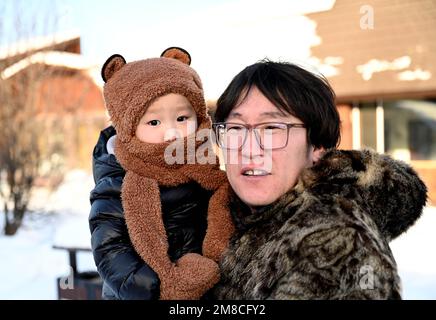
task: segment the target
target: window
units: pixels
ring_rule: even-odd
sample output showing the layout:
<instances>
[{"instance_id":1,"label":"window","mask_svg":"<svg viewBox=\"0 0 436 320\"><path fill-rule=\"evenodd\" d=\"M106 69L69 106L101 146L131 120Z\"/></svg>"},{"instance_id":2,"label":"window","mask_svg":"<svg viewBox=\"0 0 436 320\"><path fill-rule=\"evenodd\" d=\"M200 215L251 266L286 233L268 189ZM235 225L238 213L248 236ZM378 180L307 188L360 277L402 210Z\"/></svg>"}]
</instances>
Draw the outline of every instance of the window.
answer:
<instances>
[{"instance_id":1,"label":"window","mask_svg":"<svg viewBox=\"0 0 436 320\"><path fill-rule=\"evenodd\" d=\"M361 148L371 148L379 151L383 150L398 159L407 161L414 160L436 160L436 101L416 100L397 100L393 101L386 101L378 103L373 102L359 103L360 120ZM377 118L377 105L382 111ZM385 119L381 121L382 126L378 125L381 119Z\"/></svg>"},{"instance_id":2,"label":"window","mask_svg":"<svg viewBox=\"0 0 436 320\"><path fill-rule=\"evenodd\" d=\"M400 100L396 101L389 101L384 104L385 124L385 143L386 151L395 157L407 160L436 160L436 103L431 101L420 100Z\"/></svg>"}]
</instances>

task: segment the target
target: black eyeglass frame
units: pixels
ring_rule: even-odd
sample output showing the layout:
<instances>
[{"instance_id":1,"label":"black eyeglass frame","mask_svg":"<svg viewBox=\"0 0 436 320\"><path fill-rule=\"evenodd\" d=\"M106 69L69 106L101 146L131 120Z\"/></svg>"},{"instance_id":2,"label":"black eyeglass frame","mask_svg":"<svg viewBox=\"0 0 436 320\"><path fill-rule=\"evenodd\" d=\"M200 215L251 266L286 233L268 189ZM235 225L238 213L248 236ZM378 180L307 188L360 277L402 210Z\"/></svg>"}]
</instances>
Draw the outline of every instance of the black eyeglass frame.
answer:
<instances>
[{"instance_id":1,"label":"black eyeglass frame","mask_svg":"<svg viewBox=\"0 0 436 320\"><path fill-rule=\"evenodd\" d=\"M228 150L236 150L240 151L245 144L247 139L248 133L250 131L261 125L270 124L275 124L286 125L287 131L286 137L286 141L285 145L281 147L271 148L267 148L266 150L276 150L285 148L288 144L289 140L289 130L292 128L307 128L303 123L294 123L272 122L267 122L257 123L252 125L239 123L227 122L220 122L218 123L212 123L212 127L215 134L217 143L220 148ZM220 126L225 126L229 124L238 125L243 127L247 129L246 133L240 147L238 148L229 148L225 147L221 144L218 132ZM258 134L257 130L254 130L256 140L261 149L265 151L265 149Z\"/></svg>"}]
</instances>

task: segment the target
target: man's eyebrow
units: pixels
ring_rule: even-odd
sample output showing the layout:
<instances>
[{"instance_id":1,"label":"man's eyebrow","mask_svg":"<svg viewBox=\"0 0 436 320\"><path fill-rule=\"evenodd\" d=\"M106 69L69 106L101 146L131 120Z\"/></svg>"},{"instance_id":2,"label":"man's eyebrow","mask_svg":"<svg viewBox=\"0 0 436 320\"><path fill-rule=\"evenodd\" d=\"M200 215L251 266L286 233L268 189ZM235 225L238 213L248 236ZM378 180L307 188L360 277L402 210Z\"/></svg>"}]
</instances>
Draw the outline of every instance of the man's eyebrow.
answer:
<instances>
[{"instance_id":1,"label":"man's eyebrow","mask_svg":"<svg viewBox=\"0 0 436 320\"><path fill-rule=\"evenodd\" d=\"M286 117L286 114L285 114L281 112L274 111L272 112L263 112L262 111L261 116L268 117L277 118L281 118Z\"/></svg>"},{"instance_id":2,"label":"man's eyebrow","mask_svg":"<svg viewBox=\"0 0 436 320\"><path fill-rule=\"evenodd\" d=\"M263 112L259 115L262 117L279 118L287 117L287 115L282 112L276 111L270 111L268 112ZM233 111L229 114L228 118L240 118L243 116L239 112Z\"/></svg>"},{"instance_id":3,"label":"man's eyebrow","mask_svg":"<svg viewBox=\"0 0 436 320\"><path fill-rule=\"evenodd\" d=\"M241 118L242 116L240 113L233 111L229 114L228 118L232 117L233 118Z\"/></svg>"}]
</instances>

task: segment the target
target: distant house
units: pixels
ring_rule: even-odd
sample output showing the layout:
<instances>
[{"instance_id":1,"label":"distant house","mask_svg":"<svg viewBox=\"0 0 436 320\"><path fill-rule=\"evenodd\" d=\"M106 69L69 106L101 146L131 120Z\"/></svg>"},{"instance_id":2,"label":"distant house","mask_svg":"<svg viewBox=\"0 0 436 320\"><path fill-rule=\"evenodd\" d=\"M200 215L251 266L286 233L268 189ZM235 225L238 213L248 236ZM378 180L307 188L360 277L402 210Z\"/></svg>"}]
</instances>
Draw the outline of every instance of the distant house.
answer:
<instances>
[{"instance_id":1,"label":"distant house","mask_svg":"<svg viewBox=\"0 0 436 320\"><path fill-rule=\"evenodd\" d=\"M331 10L305 15L317 24L316 30L317 36L321 39L320 44L311 48L312 55L311 60L327 77L337 95L337 101L342 120L342 143L340 147L357 149L367 147L390 154L397 158L411 163L429 187L431 201L436 204L436 30L436 2L432 0L411 1L407 0L392 1L384 0L337 0Z\"/></svg>"},{"instance_id":2,"label":"distant house","mask_svg":"<svg viewBox=\"0 0 436 320\"><path fill-rule=\"evenodd\" d=\"M57 162L66 169L76 168L91 169L91 154L100 130L107 124L107 116L105 110L99 75L100 66L90 63L81 54L79 35L64 35L30 40L25 42L12 45L0 51L0 74L2 80L17 81L19 74L41 66L47 70L47 74L38 86L35 104L39 114L50 127L50 134L42 138L46 147L53 151L48 162ZM52 166L43 164L41 170L49 171Z\"/></svg>"}]
</instances>

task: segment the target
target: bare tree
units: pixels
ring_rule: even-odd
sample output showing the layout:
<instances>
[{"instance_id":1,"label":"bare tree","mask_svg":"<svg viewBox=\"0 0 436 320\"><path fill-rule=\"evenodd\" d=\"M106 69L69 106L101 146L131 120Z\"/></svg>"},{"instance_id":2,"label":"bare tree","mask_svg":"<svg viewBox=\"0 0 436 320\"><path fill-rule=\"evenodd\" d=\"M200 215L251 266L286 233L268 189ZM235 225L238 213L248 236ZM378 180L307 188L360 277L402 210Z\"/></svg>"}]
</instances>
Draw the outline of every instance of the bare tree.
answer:
<instances>
[{"instance_id":1,"label":"bare tree","mask_svg":"<svg viewBox=\"0 0 436 320\"><path fill-rule=\"evenodd\" d=\"M33 52L19 52L17 48L11 48L10 54L2 52L3 56L0 57L0 197L2 201L5 218L4 231L6 235L14 235L21 224L28 207L31 193L41 161L41 145L39 136L43 129L43 121L41 121L41 110L37 103L38 89L41 83L50 73L49 69L41 64L32 64L29 58ZM8 32L16 31L15 38L23 40L32 37L37 30L37 23L47 23L43 16L36 14L31 17L34 21L23 21L19 2L8 2L15 7L0 6L0 37ZM20 68L20 61L25 64L29 62L25 68ZM11 13L17 18L10 19ZM12 69L15 64L16 69Z\"/></svg>"},{"instance_id":2,"label":"bare tree","mask_svg":"<svg viewBox=\"0 0 436 320\"><path fill-rule=\"evenodd\" d=\"M20 226L30 199L30 194L40 163L40 148L38 144L38 136L40 125L36 119L35 100L35 88L42 74L39 67L32 70L27 70L11 79L1 79L0 108L0 184L1 182L0 193L4 203L5 225L5 234L13 235Z\"/></svg>"}]
</instances>

